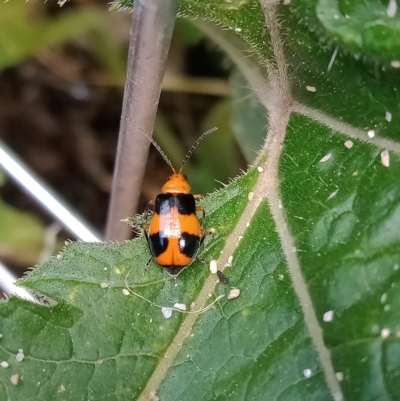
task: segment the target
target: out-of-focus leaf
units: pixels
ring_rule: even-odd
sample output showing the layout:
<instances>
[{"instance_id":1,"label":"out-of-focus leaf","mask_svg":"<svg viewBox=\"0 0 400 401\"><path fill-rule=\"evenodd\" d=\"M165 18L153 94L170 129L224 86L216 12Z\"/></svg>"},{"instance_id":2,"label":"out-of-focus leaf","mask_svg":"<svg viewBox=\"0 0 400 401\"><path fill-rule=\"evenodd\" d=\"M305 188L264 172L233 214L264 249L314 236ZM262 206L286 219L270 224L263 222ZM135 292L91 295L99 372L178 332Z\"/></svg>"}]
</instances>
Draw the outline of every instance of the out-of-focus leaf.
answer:
<instances>
[{"instance_id":1,"label":"out-of-focus leaf","mask_svg":"<svg viewBox=\"0 0 400 401\"><path fill-rule=\"evenodd\" d=\"M85 10L68 13L59 18L52 20L41 20L39 16L40 12L42 6L38 3L33 4L21 1L0 2L0 68L4 68L15 64L28 57L33 55L38 51L44 47L60 43L70 39L78 37L94 28L101 26L101 14L93 10Z\"/></svg>"},{"instance_id":2,"label":"out-of-focus leaf","mask_svg":"<svg viewBox=\"0 0 400 401\"><path fill-rule=\"evenodd\" d=\"M201 126L203 132L217 126L218 130L209 135L198 148L188 164L185 170L196 192L201 193L211 192L216 188L220 187L220 182L226 182L237 174L239 161L237 147L233 136L231 123L232 119L232 107L231 100L226 99L215 103L209 113L204 119Z\"/></svg>"},{"instance_id":3,"label":"out-of-focus leaf","mask_svg":"<svg viewBox=\"0 0 400 401\"><path fill-rule=\"evenodd\" d=\"M265 138L265 134L268 124L265 107L260 102L258 98L243 76L239 72L235 71L232 75L231 82L233 89L232 97L233 107L232 120L233 131L241 150L245 156L248 163L252 163L256 159L257 153L262 147Z\"/></svg>"},{"instance_id":4,"label":"out-of-focus leaf","mask_svg":"<svg viewBox=\"0 0 400 401\"><path fill-rule=\"evenodd\" d=\"M43 226L38 220L28 213L19 211L11 207L0 201L0 255L4 258L10 259L17 263L25 265L36 264L43 247L45 230Z\"/></svg>"},{"instance_id":5,"label":"out-of-focus leaf","mask_svg":"<svg viewBox=\"0 0 400 401\"><path fill-rule=\"evenodd\" d=\"M176 23L175 30L175 34L185 43L189 45L196 45L200 40L204 38L204 34L193 24L188 21L183 19L179 19Z\"/></svg>"}]
</instances>

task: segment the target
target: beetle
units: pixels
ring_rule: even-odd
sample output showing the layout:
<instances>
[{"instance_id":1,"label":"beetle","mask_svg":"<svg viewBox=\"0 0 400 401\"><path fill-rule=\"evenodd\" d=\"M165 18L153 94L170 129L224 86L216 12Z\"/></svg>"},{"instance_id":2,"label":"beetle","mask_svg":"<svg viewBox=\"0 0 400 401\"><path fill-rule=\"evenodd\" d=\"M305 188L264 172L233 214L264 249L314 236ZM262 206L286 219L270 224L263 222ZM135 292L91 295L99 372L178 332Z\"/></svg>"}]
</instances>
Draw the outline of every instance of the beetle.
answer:
<instances>
[{"instance_id":1,"label":"beetle","mask_svg":"<svg viewBox=\"0 0 400 401\"><path fill-rule=\"evenodd\" d=\"M185 157L178 172L174 168L171 162L158 145L152 138L142 131L149 139L172 170L172 174L162 187L161 193L148 203L145 213L145 222L143 229L150 250L151 256L146 265L147 268L153 260L170 274L176 276L196 259L200 248L205 238L206 234L204 227L206 214L204 208L195 204L203 196L191 194L191 189L186 176L182 173L183 168L195 149L206 136L217 130L217 128L212 128L201 135L191 148ZM148 212L153 211L148 223ZM199 219L198 213L202 214Z\"/></svg>"}]
</instances>

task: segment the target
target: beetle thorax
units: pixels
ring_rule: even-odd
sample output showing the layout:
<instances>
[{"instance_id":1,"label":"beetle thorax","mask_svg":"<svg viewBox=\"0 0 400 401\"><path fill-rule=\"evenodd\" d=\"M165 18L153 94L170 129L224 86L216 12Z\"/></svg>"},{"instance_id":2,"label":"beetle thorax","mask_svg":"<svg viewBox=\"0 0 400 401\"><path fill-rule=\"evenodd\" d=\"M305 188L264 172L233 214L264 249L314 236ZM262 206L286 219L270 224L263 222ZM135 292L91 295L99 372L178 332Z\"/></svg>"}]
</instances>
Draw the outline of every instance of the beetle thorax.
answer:
<instances>
[{"instance_id":1,"label":"beetle thorax","mask_svg":"<svg viewBox=\"0 0 400 401\"><path fill-rule=\"evenodd\" d=\"M163 194L170 193L174 193L189 194L191 190L191 188L187 181L185 176L182 174L178 174L174 173L176 174L172 174L162 188L162 192Z\"/></svg>"}]
</instances>

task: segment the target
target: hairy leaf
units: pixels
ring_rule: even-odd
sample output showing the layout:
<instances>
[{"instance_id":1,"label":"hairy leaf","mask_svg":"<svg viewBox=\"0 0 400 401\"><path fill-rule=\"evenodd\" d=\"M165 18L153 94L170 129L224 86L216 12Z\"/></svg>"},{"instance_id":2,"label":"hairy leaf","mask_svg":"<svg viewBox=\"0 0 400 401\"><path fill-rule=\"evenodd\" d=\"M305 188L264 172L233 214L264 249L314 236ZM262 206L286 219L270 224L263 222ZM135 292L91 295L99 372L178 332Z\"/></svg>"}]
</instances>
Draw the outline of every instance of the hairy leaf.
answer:
<instances>
[{"instance_id":1,"label":"hairy leaf","mask_svg":"<svg viewBox=\"0 0 400 401\"><path fill-rule=\"evenodd\" d=\"M400 201L398 107L399 68L396 11L380 2L311 1L283 2L244 0L181 0L179 15L218 23L195 21L198 28L224 49L264 108L252 107L256 117L246 124L259 132L263 116L269 115L264 127L266 143L251 172L204 200L208 218L207 227L215 228L215 235L206 239L204 257L215 258L230 280L229 285L216 284L216 278L196 261L176 279L168 278L156 265L142 271L149 252L143 239L123 244L69 244L61 255L33 271L21 284L49 299L51 306L32 305L15 297L0 305L0 359L11 366L0 369L0 395L5 399L64 400L201 400L399 400L400 352ZM125 282L126 278L132 290L159 305L170 306L177 302L198 309L223 295L210 310L200 315L175 312L167 320L159 308L126 291ZM240 290L240 297L228 300L231 288ZM115 7L130 7L133 1L119 0ZM21 347L26 358L20 363L15 359Z\"/></svg>"}]
</instances>

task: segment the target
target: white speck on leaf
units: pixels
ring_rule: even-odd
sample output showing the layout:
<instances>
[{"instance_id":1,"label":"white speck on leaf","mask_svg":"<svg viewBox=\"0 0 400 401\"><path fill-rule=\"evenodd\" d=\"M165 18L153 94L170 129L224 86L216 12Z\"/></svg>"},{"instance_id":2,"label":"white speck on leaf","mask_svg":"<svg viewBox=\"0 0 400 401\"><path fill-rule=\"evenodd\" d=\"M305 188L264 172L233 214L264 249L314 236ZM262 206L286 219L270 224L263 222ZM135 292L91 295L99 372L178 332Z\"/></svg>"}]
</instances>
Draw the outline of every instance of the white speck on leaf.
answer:
<instances>
[{"instance_id":1,"label":"white speck on leaf","mask_svg":"<svg viewBox=\"0 0 400 401\"><path fill-rule=\"evenodd\" d=\"M334 315L334 311L332 310L328 310L330 311L325 312L323 316L323 321L326 322L332 322Z\"/></svg>"},{"instance_id":2,"label":"white speck on leaf","mask_svg":"<svg viewBox=\"0 0 400 401\"><path fill-rule=\"evenodd\" d=\"M109 283L106 283L104 282L100 284L101 288L107 288L109 285Z\"/></svg>"},{"instance_id":3,"label":"white speck on leaf","mask_svg":"<svg viewBox=\"0 0 400 401\"><path fill-rule=\"evenodd\" d=\"M392 120L392 114L390 112L386 112L385 117L385 119L389 122L393 121Z\"/></svg>"},{"instance_id":4,"label":"white speck on leaf","mask_svg":"<svg viewBox=\"0 0 400 401\"><path fill-rule=\"evenodd\" d=\"M156 391L151 391L149 394L149 401L158 401L161 399L156 395Z\"/></svg>"},{"instance_id":5,"label":"white speck on leaf","mask_svg":"<svg viewBox=\"0 0 400 401\"><path fill-rule=\"evenodd\" d=\"M342 372L337 372L336 371L335 376L338 381L343 381L344 376Z\"/></svg>"},{"instance_id":6,"label":"white speck on leaf","mask_svg":"<svg viewBox=\"0 0 400 401\"><path fill-rule=\"evenodd\" d=\"M384 339L388 338L389 337L391 332L389 328L383 328L381 331L381 338Z\"/></svg>"},{"instance_id":7,"label":"white speck on leaf","mask_svg":"<svg viewBox=\"0 0 400 401\"><path fill-rule=\"evenodd\" d=\"M354 145L352 141L350 140L349 140L344 143L344 144L346 148L351 149L353 146Z\"/></svg>"},{"instance_id":8,"label":"white speck on leaf","mask_svg":"<svg viewBox=\"0 0 400 401\"><path fill-rule=\"evenodd\" d=\"M395 271L399 270L399 266L400 267L397 263L396 265L395 263L394 268Z\"/></svg>"},{"instance_id":9,"label":"white speck on leaf","mask_svg":"<svg viewBox=\"0 0 400 401\"><path fill-rule=\"evenodd\" d=\"M8 368L9 366L9 365L6 361L2 361L0 364L1 367L4 368Z\"/></svg>"},{"instance_id":10,"label":"white speck on leaf","mask_svg":"<svg viewBox=\"0 0 400 401\"><path fill-rule=\"evenodd\" d=\"M332 155L332 153L330 153L326 155L322 158L321 157L320 163L324 163L330 159Z\"/></svg>"},{"instance_id":11,"label":"white speck on leaf","mask_svg":"<svg viewBox=\"0 0 400 401\"><path fill-rule=\"evenodd\" d=\"M215 260L211 260L209 264L209 268L211 273L214 274L216 274L218 270L217 261Z\"/></svg>"},{"instance_id":12,"label":"white speck on leaf","mask_svg":"<svg viewBox=\"0 0 400 401\"><path fill-rule=\"evenodd\" d=\"M304 369L303 372L304 377L309 378L310 378L312 374L312 370L310 369Z\"/></svg>"},{"instance_id":13,"label":"white speck on leaf","mask_svg":"<svg viewBox=\"0 0 400 401\"><path fill-rule=\"evenodd\" d=\"M387 293L383 293L380 300L382 302L380 303L385 303L387 299Z\"/></svg>"},{"instance_id":14,"label":"white speck on leaf","mask_svg":"<svg viewBox=\"0 0 400 401\"><path fill-rule=\"evenodd\" d=\"M394 68L400 68L400 61L398 60L394 60L392 61L391 62L391 66Z\"/></svg>"},{"instance_id":15,"label":"white speck on leaf","mask_svg":"<svg viewBox=\"0 0 400 401\"><path fill-rule=\"evenodd\" d=\"M15 357L18 362L19 362L23 361L24 357L24 356L23 352L18 352Z\"/></svg>"},{"instance_id":16,"label":"white speck on leaf","mask_svg":"<svg viewBox=\"0 0 400 401\"><path fill-rule=\"evenodd\" d=\"M231 300L232 299L238 298L240 295L240 290L235 288L233 289L231 289L228 294L227 299Z\"/></svg>"},{"instance_id":17,"label":"white speck on leaf","mask_svg":"<svg viewBox=\"0 0 400 401\"><path fill-rule=\"evenodd\" d=\"M327 68L327 72L329 72L331 69L335 61L338 51L338 47L337 46L333 53L330 61Z\"/></svg>"},{"instance_id":18,"label":"white speck on leaf","mask_svg":"<svg viewBox=\"0 0 400 401\"><path fill-rule=\"evenodd\" d=\"M252 201L252 200L254 196L254 192L249 192L248 196L248 200L251 201Z\"/></svg>"},{"instance_id":19,"label":"white speck on leaf","mask_svg":"<svg viewBox=\"0 0 400 401\"><path fill-rule=\"evenodd\" d=\"M337 189L328 196L327 200L328 200L334 197L338 193L339 189L338 187Z\"/></svg>"},{"instance_id":20,"label":"white speck on leaf","mask_svg":"<svg viewBox=\"0 0 400 401\"><path fill-rule=\"evenodd\" d=\"M389 3L386 10L387 15L389 18L393 18L396 16L397 12L397 4L396 0L389 0Z\"/></svg>"},{"instance_id":21,"label":"white speck on leaf","mask_svg":"<svg viewBox=\"0 0 400 401\"><path fill-rule=\"evenodd\" d=\"M161 310L163 315L165 319L169 319L172 315L172 309L167 307L162 307Z\"/></svg>"},{"instance_id":22,"label":"white speck on leaf","mask_svg":"<svg viewBox=\"0 0 400 401\"><path fill-rule=\"evenodd\" d=\"M122 288L122 293L127 296L129 296L130 293L128 289L124 288L123 290Z\"/></svg>"},{"instance_id":23,"label":"white speck on leaf","mask_svg":"<svg viewBox=\"0 0 400 401\"><path fill-rule=\"evenodd\" d=\"M306 86L306 90L310 92L314 92L312 93L316 92L316 88L312 86Z\"/></svg>"},{"instance_id":24,"label":"white speck on leaf","mask_svg":"<svg viewBox=\"0 0 400 401\"><path fill-rule=\"evenodd\" d=\"M237 27L236 29L235 27L235 32L239 33L243 30L241 28Z\"/></svg>"},{"instance_id":25,"label":"white speck on leaf","mask_svg":"<svg viewBox=\"0 0 400 401\"><path fill-rule=\"evenodd\" d=\"M391 306L388 304L384 306L384 311L386 312L390 310Z\"/></svg>"},{"instance_id":26,"label":"white speck on leaf","mask_svg":"<svg viewBox=\"0 0 400 401\"><path fill-rule=\"evenodd\" d=\"M66 391L66 387L64 385L60 385L59 391L57 392L61 393Z\"/></svg>"},{"instance_id":27,"label":"white speck on leaf","mask_svg":"<svg viewBox=\"0 0 400 401\"><path fill-rule=\"evenodd\" d=\"M19 378L20 378L18 374L15 374L11 376L10 380L12 384L16 386L16 384L17 386L19 382Z\"/></svg>"},{"instance_id":28,"label":"white speck on leaf","mask_svg":"<svg viewBox=\"0 0 400 401\"><path fill-rule=\"evenodd\" d=\"M373 130L368 130L367 134L369 138L373 138L375 135L375 131Z\"/></svg>"},{"instance_id":29,"label":"white speck on leaf","mask_svg":"<svg viewBox=\"0 0 400 401\"><path fill-rule=\"evenodd\" d=\"M184 311L186 311L186 305L181 303L175 303L174 306L174 308Z\"/></svg>"},{"instance_id":30,"label":"white speck on leaf","mask_svg":"<svg viewBox=\"0 0 400 401\"><path fill-rule=\"evenodd\" d=\"M258 172L260 172L260 173L264 171L264 169L260 166L257 167Z\"/></svg>"},{"instance_id":31,"label":"white speck on leaf","mask_svg":"<svg viewBox=\"0 0 400 401\"><path fill-rule=\"evenodd\" d=\"M390 156L388 150L385 150L381 152L381 162L383 166L388 167L390 166Z\"/></svg>"}]
</instances>

